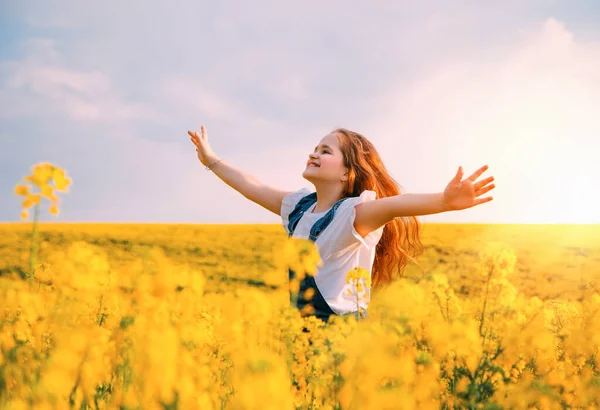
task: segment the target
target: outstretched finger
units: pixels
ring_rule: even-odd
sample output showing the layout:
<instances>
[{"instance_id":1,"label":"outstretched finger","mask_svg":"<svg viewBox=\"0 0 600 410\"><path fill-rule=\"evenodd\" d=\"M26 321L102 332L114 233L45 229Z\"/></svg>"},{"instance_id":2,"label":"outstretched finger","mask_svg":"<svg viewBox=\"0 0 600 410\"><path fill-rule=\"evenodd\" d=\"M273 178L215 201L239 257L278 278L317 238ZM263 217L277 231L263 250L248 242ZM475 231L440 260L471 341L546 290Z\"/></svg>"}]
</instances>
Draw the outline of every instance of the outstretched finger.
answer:
<instances>
[{"instance_id":1,"label":"outstretched finger","mask_svg":"<svg viewBox=\"0 0 600 410\"><path fill-rule=\"evenodd\" d=\"M473 185L475 189L476 190L480 189L491 182L494 181L494 177L492 176L489 177L481 181L474 184Z\"/></svg>"},{"instance_id":2,"label":"outstretched finger","mask_svg":"<svg viewBox=\"0 0 600 410\"><path fill-rule=\"evenodd\" d=\"M461 180L463 175L463 171L462 166L459 166L459 167L456 174L452 180L452 182L459 183Z\"/></svg>"},{"instance_id":3,"label":"outstretched finger","mask_svg":"<svg viewBox=\"0 0 600 410\"><path fill-rule=\"evenodd\" d=\"M474 201L474 204L475 206L478 205L485 203L486 203L493 200L493 197L489 196L491 197L488 197L477 199Z\"/></svg>"},{"instance_id":4,"label":"outstretched finger","mask_svg":"<svg viewBox=\"0 0 600 410\"><path fill-rule=\"evenodd\" d=\"M470 176L467 179L473 182L480 176L489 168L488 165L485 165L476 171Z\"/></svg>"},{"instance_id":5,"label":"outstretched finger","mask_svg":"<svg viewBox=\"0 0 600 410\"><path fill-rule=\"evenodd\" d=\"M199 142L199 139L196 132L192 131L188 131L188 135L189 135L192 142L197 143Z\"/></svg>"},{"instance_id":6,"label":"outstretched finger","mask_svg":"<svg viewBox=\"0 0 600 410\"><path fill-rule=\"evenodd\" d=\"M493 184L486 187L484 187L480 189L476 190L476 196L479 196L495 188L495 185Z\"/></svg>"},{"instance_id":7,"label":"outstretched finger","mask_svg":"<svg viewBox=\"0 0 600 410\"><path fill-rule=\"evenodd\" d=\"M198 145L200 141L197 137L194 132L190 131L188 131L189 136L190 134L190 139L194 144Z\"/></svg>"}]
</instances>

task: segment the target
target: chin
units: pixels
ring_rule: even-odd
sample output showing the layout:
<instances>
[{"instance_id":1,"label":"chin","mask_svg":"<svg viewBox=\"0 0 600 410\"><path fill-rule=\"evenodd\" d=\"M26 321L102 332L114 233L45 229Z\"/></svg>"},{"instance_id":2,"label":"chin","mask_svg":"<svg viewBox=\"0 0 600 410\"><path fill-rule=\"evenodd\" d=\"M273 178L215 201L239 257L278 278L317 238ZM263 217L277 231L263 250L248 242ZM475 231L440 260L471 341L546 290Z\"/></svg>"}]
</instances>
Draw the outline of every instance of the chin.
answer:
<instances>
[{"instance_id":1,"label":"chin","mask_svg":"<svg viewBox=\"0 0 600 410\"><path fill-rule=\"evenodd\" d=\"M316 178L312 175L306 175L306 173L303 173L302 176L304 179L314 184L315 183L319 181L323 181L322 179L318 178Z\"/></svg>"},{"instance_id":2,"label":"chin","mask_svg":"<svg viewBox=\"0 0 600 410\"><path fill-rule=\"evenodd\" d=\"M318 176L313 175L313 174L308 167L303 171L302 176L303 178L311 182L315 180L319 179Z\"/></svg>"}]
</instances>

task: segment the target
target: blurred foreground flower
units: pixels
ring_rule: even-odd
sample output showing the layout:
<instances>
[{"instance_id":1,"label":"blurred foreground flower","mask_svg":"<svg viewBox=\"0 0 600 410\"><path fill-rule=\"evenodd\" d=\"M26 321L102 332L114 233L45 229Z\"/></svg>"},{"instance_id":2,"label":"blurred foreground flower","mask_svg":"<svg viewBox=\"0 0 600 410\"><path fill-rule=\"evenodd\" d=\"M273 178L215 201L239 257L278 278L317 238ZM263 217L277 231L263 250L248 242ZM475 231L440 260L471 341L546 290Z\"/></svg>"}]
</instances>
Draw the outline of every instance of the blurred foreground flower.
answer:
<instances>
[{"instance_id":1,"label":"blurred foreground flower","mask_svg":"<svg viewBox=\"0 0 600 410\"><path fill-rule=\"evenodd\" d=\"M292 237L285 241L283 248L279 255L275 259L276 266L285 266L288 270L290 301L293 307L296 305L300 296L312 298L312 294L300 293L301 284L307 276L316 276L319 270L323 265L318 248L312 240ZM313 306L309 304L302 313L308 314L312 313Z\"/></svg>"},{"instance_id":2,"label":"blurred foreground flower","mask_svg":"<svg viewBox=\"0 0 600 410\"><path fill-rule=\"evenodd\" d=\"M32 174L24 177L23 179L27 184L18 184L15 188L15 195L26 197L22 203L24 209L21 213L22 220L29 217L28 209L35 205L37 213L42 198L44 197L51 201L49 209L50 213L57 215L59 211L58 204L60 199L55 195L55 191L64 192L68 192L68 188L71 184L71 179L67 177L64 170L49 163L40 163L32 167ZM31 192L34 187L38 188L39 192Z\"/></svg>"},{"instance_id":3,"label":"blurred foreground flower","mask_svg":"<svg viewBox=\"0 0 600 410\"><path fill-rule=\"evenodd\" d=\"M371 276L369 271L361 267L356 267L347 272L346 278L346 282L349 286L347 291L348 296L355 295L356 297L356 308L357 306L356 315L357 319L359 319L359 314L363 315L363 310L358 302L366 300L371 288Z\"/></svg>"},{"instance_id":4,"label":"blurred foreground flower","mask_svg":"<svg viewBox=\"0 0 600 410\"><path fill-rule=\"evenodd\" d=\"M15 189L15 195L25 197L21 204L24 209L20 213L21 219L25 220L30 217L28 209L35 206L34 210L30 257L29 276L30 278L34 276L36 253L37 221L38 223L40 206L42 198L47 198L51 203L49 207L49 212L54 215L58 215L59 211L58 203L60 199L55 194L56 191L63 192L68 192L68 188L71 184L72 180L68 177L63 169L49 163L40 163L32 167L32 174L24 177L25 184L18 183ZM33 187L38 187L38 192L32 192Z\"/></svg>"}]
</instances>

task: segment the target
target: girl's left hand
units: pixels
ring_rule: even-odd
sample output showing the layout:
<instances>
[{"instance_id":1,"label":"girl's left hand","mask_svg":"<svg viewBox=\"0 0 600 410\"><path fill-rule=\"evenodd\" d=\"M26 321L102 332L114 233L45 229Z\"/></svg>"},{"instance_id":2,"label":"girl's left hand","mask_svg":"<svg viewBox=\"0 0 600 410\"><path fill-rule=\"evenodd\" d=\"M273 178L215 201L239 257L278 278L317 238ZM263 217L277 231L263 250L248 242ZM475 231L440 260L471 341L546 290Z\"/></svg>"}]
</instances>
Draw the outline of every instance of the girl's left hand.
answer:
<instances>
[{"instance_id":1,"label":"girl's left hand","mask_svg":"<svg viewBox=\"0 0 600 410\"><path fill-rule=\"evenodd\" d=\"M450 210L459 210L468 208L491 201L494 197L477 198L496 187L494 184L488 185L490 182L494 181L494 177L492 176L478 182L475 181L488 169L487 164L475 172L469 177L462 181L463 171L462 166L460 166L457 173L444 190L443 196L446 207Z\"/></svg>"}]
</instances>

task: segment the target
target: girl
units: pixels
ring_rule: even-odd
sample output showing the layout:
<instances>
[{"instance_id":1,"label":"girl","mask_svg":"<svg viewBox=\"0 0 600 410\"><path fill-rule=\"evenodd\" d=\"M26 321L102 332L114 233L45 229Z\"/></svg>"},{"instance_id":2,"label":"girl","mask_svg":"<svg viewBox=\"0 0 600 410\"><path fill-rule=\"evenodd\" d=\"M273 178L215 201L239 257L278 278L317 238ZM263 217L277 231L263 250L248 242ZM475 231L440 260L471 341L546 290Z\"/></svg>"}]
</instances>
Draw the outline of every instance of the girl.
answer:
<instances>
[{"instance_id":1,"label":"girl","mask_svg":"<svg viewBox=\"0 0 600 410\"><path fill-rule=\"evenodd\" d=\"M200 136L197 132L187 131L197 150L199 161L226 183L250 200L281 216L283 225L289 237L309 239L315 243L322 260L316 276L306 275L299 284L299 291L293 301L303 316L313 315L325 321L332 315L346 315L357 311L356 295L349 295L350 286L346 280L347 273L358 267L369 276L375 289L391 281L394 276L402 274L406 263L422 253L423 247L420 241L420 225L417 216L464 209L491 201L492 197L480 197L494 188L493 177L477 180L489 167L483 166L463 181L463 170L461 166L443 192L428 194L402 194L397 184L385 168L378 153L370 141L360 134L343 128L336 129L324 137L309 155L303 177L314 185L315 191L304 188L292 192L280 190L266 185L250 175L217 157L210 147L206 130L202 125ZM362 277L365 293L358 303L359 310L366 311L370 298L368 287ZM290 280L295 279L295 273L290 270Z\"/></svg>"}]
</instances>

